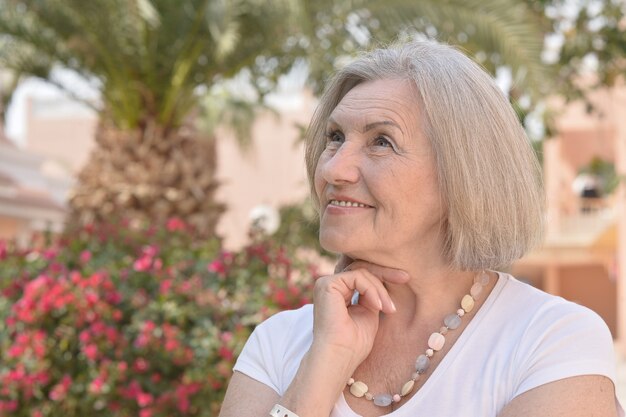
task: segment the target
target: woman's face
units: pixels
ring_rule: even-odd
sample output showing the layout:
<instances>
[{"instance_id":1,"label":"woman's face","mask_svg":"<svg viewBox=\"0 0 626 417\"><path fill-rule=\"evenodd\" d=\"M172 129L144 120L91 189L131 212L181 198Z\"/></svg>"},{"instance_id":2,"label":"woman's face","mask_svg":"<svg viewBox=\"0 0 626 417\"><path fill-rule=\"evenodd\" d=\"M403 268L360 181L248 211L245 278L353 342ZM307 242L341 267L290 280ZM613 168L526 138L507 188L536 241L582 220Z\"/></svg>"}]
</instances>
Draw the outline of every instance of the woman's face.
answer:
<instances>
[{"instance_id":1,"label":"woman's face","mask_svg":"<svg viewBox=\"0 0 626 417\"><path fill-rule=\"evenodd\" d=\"M434 156L420 120L416 88L410 81L394 80L377 80L358 85L348 92L328 118L326 132L326 147L319 159L315 175L315 188L320 200L321 213L320 242L327 250L345 254L353 258L380 262L403 253L414 256L424 250L441 247L440 220L442 216L441 200L437 182Z\"/></svg>"}]
</instances>

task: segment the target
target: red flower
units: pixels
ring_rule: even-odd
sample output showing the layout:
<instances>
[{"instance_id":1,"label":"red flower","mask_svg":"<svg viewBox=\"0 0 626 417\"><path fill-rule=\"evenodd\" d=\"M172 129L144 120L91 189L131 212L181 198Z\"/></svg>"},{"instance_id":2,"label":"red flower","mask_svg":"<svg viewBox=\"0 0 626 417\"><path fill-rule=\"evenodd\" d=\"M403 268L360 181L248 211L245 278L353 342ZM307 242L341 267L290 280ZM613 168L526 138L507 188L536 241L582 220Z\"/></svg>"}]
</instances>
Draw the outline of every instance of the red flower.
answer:
<instances>
[{"instance_id":1,"label":"red flower","mask_svg":"<svg viewBox=\"0 0 626 417\"><path fill-rule=\"evenodd\" d=\"M93 361L95 361L98 357L98 347L94 344L90 344L86 346L85 346L83 350L83 352L87 358Z\"/></svg>"},{"instance_id":2,"label":"red flower","mask_svg":"<svg viewBox=\"0 0 626 417\"><path fill-rule=\"evenodd\" d=\"M105 382L104 379L99 376L93 380L89 386L89 391L92 393L97 394L101 393Z\"/></svg>"},{"instance_id":3,"label":"red flower","mask_svg":"<svg viewBox=\"0 0 626 417\"><path fill-rule=\"evenodd\" d=\"M152 263L152 258L148 256L144 255L141 256L141 257L134 262L133 266L134 270L140 272L149 270Z\"/></svg>"},{"instance_id":4,"label":"red flower","mask_svg":"<svg viewBox=\"0 0 626 417\"><path fill-rule=\"evenodd\" d=\"M180 218L176 217L172 218L171 218L167 221L166 226L167 230L171 232L180 231L184 231L186 228L186 224Z\"/></svg>"},{"instance_id":5,"label":"red flower","mask_svg":"<svg viewBox=\"0 0 626 417\"><path fill-rule=\"evenodd\" d=\"M141 408L145 407L149 405L153 402L153 397L150 393L141 392L137 394L137 403Z\"/></svg>"},{"instance_id":6,"label":"red flower","mask_svg":"<svg viewBox=\"0 0 626 417\"><path fill-rule=\"evenodd\" d=\"M90 251L89 250L85 250L81 252L79 258L81 263L85 264L89 262L92 258L92 255Z\"/></svg>"},{"instance_id":7,"label":"red flower","mask_svg":"<svg viewBox=\"0 0 626 417\"><path fill-rule=\"evenodd\" d=\"M141 358L137 358L133 365L133 369L137 372L142 373L146 371L149 367L149 364L145 359Z\"/></svg>"},{"instance_id":8,"label":"red flower","mask_svg":"<svg viewBox=\"0 0 626 417\"><path fill-rule=\"evenodd\" d=\"M166 279L162 281L160 285L160 294L163 295L168 295L170 292L172 285L172 280L170 279Z\"/></svg>"},{"instance_id":9,"label":"red flower","mask_svg":"<svg viewBox=\"0 0 626 417\"><path fill-rule=\"evenodd\" d=\"M225 275L226 273L226 268L223 262L219 260L215 260L210 263L209 264L207 268L209 272L211 272L216 273L220 275Z\"/></svg>"},{"instance_id":10,"label":"red flower","mask_svg":"<svg viewBox=\"0 0 626 417\"><path fill-rule=\"evenodd\" d=\"M228 361L230 361L233 359L234 355L232 350L227 347L222 345L219 349L218 354L224 359Z\"/></svg>"}]
</instances>

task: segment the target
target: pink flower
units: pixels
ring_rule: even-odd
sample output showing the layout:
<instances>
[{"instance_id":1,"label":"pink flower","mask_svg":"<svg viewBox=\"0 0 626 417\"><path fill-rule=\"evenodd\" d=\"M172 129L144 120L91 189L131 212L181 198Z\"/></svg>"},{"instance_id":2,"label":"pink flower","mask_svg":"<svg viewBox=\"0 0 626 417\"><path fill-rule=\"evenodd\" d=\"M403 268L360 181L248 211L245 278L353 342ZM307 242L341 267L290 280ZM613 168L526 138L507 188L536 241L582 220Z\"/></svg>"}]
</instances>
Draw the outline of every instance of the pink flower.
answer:
<instances>
[{"instance_id":1,"label":"pink flower","mask_svg":"<svg viewBox=\"0 0 626 417\"><path fill-rule=\"evenodd\" d=\"M138 358L134 363L133 368L136 372L140 372L140 373L144 372L148 369L149 365L147 361L146 360L142 358Z\"/></svg>"},{"instance_id":2,"label":"pink flower","mask_svg":"<svg viewBox=\"0 0 626 417\"><path fill-rule=\"evenodd\" d=\"M16 400L12 400L8 401L0 401L0 411L6 411L13 412L17 410L18 404Z\"/></svg>"},{"instance_id":3,"label":"pink flower","mask_svg":"<svg viewBox=\"0 0 626 417\"><path fill-rule=\"evenodd\" d=\"M172 280L170 279L166 279L162 281L160 285L160 294L163 295L168 295L170 292L172 285Z\"/></svg>"},{"instance_id":4,"label":"pink flower","mask_svg":"<svg viewBox=\"0 0 626 417\"><path fill-rule=\"evenodd\" d=\"M176 349L180 346L180 343L175 339L167 339L165 343L165 350L169 352L170 352Z\"/></svg>"},{"instance_id":5,"label":"pink flower","mask_svg":"<svg viewBox=\"0 0 626 417\"><path fill-rule=\"evenodd\" d=\"M153 414L151 409L141 409L139 413L139 417L152 417L152 413Z\"/></svg>"},{"instance_id":6,"label":"pink flower","mask_svg":"<svg viewBox=\"0 0 626 417\"><path fill-rule=\"evenodd\" d=\"M221 346L219 349L218 354L224 359L228 361L230 361L233 359L234 355L232 350L225 346Z\"/></svg>"},{"instance_id":7,"label":"pink flower","mask_svg":"<svg viewBox=\"0 0 626 417\"><path fill-rule=\"evenodd\" d=\"M150 393L141 392L137 394L137 402L140 407L145 407L149 405L153 402L153 397Z\"/></svg>"},{"instance_id":8,"label":"pink flower","mask_svg":"<svg viewBox=\"0 0 626 417\"><path fill-rule=\"evenodd\" d=\"M149 343L149 337L144 334L139 334L135 340L134 345L135 347L140 348L146 347Z\"/></svg>"},{"instance_id":9,"label":"pink flower","mask_svg":"<svg viewBox=\"0 0 626 417\"><path fill-rule=\"evenodd\" d=\"M125 362L119 362L117 366L117 368L120 373L124 373L128 368L128 364Z\"/></svg>"},{"instance_id":10,"label":"pink flower","mask_svg":"<svg viewBox=\"0 0 626 417\"><path fill-rule=\"evenodd\" d=\"M64 399L71 385L72 381L71 376L65 375L59 383L54 386L50 392L49 397L52 401L60 401Z\"/></svg>"},{"instance_id":11,"label":"pink flower","mask_svg":"<svg viewBox=\"0 0 626 417\"><path fill-rule=\"evenodd\" d=\"M143 324L143 328L142 331L149 333L154 331L156 327L156 325L153 321L149 320L145 320Z\"/></svg>"},{"instance_id":12,"label":"pink flower","mask_svg":"<svg viewBox=\"0 0 626 417\"><path fill-rule=\"evenodd\" d=\"M133 267L135 271L141 272L149 270L152 263L152 258L148 256L144 255L141 256L141 257L134 262Z\"/></svg>"},{"instance_id":13,"label":"pink flower","mask_svg":"<svg viewBox=\"0 0 626 417\"><path fill-rule=\"evenodd\" d=\"M31 417L43 417L43 415L42 411L38 410L33 410L31 414Z\"/></svg>"},{"instance_id":14,"label":"pink flower","mask_svg":"<svg viewBox=\"0 0 626 417\"><path fill-rule=\"evenodd\" d=\"M97 360L98 354L98 347L94 344L90 344L86 346L85 346L83 350L84 353L87 358L93 361Z\"/></svg>"},{"instance_id":15,"label":"pink flower","mask_svg":"<svg viewBox=\"0 0 626 417\"><path fill-rule=\"evenodd\" d=\"M42 254L43 256L46 260L50 260L54 259L57 255L57 250L53 249L46 249L48 250L44 250Z\"/></svg>"},{"instance_id":16,"label":"pink flower","mask_svg":"<svg viewBox=\"0 0 626 417\"><path fill-rule=\"evenodd\" d=\"M172 217L174 218L170 218L167 222L166 225L167 230L171 232L178 231L184 231L186 227L186 225L181 219L177 217Z\"/></svg>"},{"instance_id":17,"label":"pink flower","mask_svg":"<svg viewBox=\"0 0 626 417\"><path fill-rule=\"evenodd\" d=\"M225 275L226 271L226 268L223 262L219 260L215 260L210 263L209 264L207 268L209 272L217 273L217 274L221 275Z\"/></svg>"},{"instance_id":18,"label":"pink flower","mask_svg":"<svg viewBox=\"0 0 626 417\"><path fill-rule=\"evenodd\" d=\"M79 257L81 263L85 264L89 262L91 260L92 256L91 252L89 250L86 250L82 251Z\"/></svg>"},{"instance_id":19,"label":"pink flower","mask_svg":"<svg viewBox=\"0 0 626 417\"><path fill-rule=\"evenodd\" d=\"M92 381L89 387L89 391L92 393L97 394L101 393L104 385L105 381L99 376Z\"/></svg>"}]
</instances>

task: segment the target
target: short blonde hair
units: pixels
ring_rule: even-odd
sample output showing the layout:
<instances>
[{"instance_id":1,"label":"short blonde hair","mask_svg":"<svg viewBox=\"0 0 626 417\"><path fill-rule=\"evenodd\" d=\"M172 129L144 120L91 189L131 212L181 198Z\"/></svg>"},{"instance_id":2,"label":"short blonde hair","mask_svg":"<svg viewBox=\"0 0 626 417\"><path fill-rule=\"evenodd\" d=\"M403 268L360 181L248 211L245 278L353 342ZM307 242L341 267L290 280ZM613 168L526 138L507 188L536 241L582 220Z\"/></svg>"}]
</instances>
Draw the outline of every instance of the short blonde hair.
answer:
<instances>
[{"instance_id":1,"label":"short blonde hair","mask_svg":"<svg viewBox=\"0 0 626 417\"><path fill-rule=\"evenodd\" d=\"M306 159L309 182L315 205L320 205L314 186L314 176L318 160L325 147L325 130L329 116L347 92L360 83L382 79L402 79L412 81L416 86L421 109L416 109L422 119L436 158L439 186L447 213L442 224L444 236L443 254L453 268L473 271L505 266L521 257L541 240L543 225L543 195L540 165L520 123L508 100L489 75L478 65L453 47L432 41L412 41L365 53L336 73L327 86L314 115L306 135Z\"/></svg>"}]
</instances>

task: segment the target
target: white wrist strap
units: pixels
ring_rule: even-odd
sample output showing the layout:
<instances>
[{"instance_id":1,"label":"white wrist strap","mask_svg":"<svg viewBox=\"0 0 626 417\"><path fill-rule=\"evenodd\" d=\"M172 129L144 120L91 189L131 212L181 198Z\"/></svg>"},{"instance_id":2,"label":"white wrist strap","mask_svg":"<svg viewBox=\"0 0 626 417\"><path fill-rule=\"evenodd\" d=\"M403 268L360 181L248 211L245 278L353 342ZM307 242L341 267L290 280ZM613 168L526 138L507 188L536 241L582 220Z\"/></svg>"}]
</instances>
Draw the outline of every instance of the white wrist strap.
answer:
<instances>
[{"instance_id":1,"label":"white wrist strap","mask_svg":"<svg viewBox=\"0 0 626 417\"><path fill-rule=\"evenodd\" d=\"M297 414L289 410L283 406L278 404L275 404L269 414L272 417L299 417Z\"/></svg>"}]
</instances>

